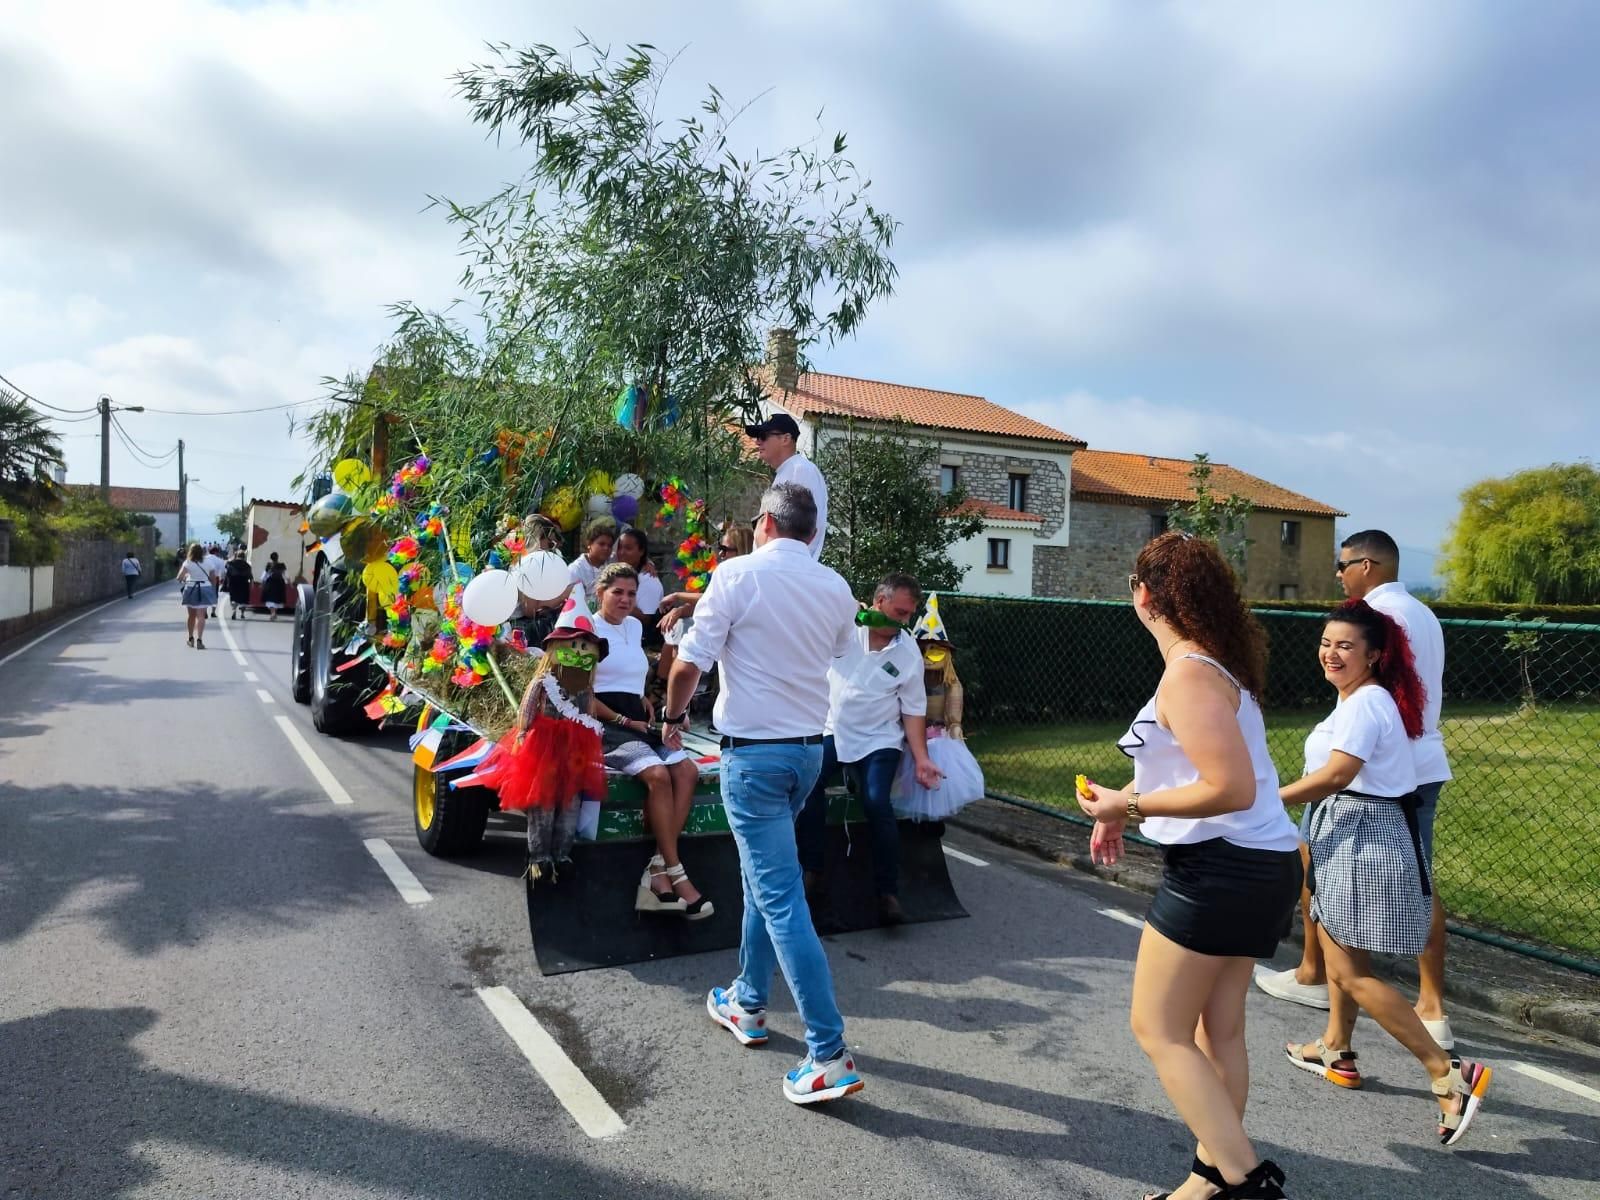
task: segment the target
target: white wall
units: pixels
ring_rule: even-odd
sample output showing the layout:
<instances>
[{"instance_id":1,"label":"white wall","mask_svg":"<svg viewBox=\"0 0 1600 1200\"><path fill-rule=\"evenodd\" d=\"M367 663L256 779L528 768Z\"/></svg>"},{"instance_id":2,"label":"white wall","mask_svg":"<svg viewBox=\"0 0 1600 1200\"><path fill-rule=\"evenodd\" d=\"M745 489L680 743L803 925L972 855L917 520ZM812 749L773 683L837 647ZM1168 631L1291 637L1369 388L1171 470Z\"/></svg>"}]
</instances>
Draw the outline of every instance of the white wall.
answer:
<instances>
[{"instance_id":1,"label":"white wall","mask_svg":"<svg viewBox=\"0 0 1600 1200\"><path fill-rule=\"evenodd\" d=\"M17 566L0 566L0 620L17 617L50 608L53 602L53 588L54 568L50 566L33 567Z\"/></svg>"},{"instance_id":2,"label":"white wall","mask_svg":"<svg viewBox=\"0 0 1600 1200\"><path fill-rule=\"evenodd\" d=\"M254 577L259 579L272 553L276 552L288 571L288 581L292 584L298 575L310 576L302 567L304 537L298 531L304 517L302 509L252 503L249 512L249 530L259 527L266 532L268 538L259 546L251 546L248 556ZM252 535L247 541L255 541Z\"/></svg>"},{"instance_id":3,"label":"white wall","mask_svg":"<svg viewBox=\"0 0 1600 1200\"><path fill-rule=\"evenodd\" d=\"M1035 526L1009 522L989 522L979 534L951 547L951 558L964 572L960 590L964 592L1024 597L1032 595L1033 563L1033 548L1040 540ZM1010 539L1010 567L1006 570L988 568L988 541L991 537Z\"/></svg>"}]
</instances>

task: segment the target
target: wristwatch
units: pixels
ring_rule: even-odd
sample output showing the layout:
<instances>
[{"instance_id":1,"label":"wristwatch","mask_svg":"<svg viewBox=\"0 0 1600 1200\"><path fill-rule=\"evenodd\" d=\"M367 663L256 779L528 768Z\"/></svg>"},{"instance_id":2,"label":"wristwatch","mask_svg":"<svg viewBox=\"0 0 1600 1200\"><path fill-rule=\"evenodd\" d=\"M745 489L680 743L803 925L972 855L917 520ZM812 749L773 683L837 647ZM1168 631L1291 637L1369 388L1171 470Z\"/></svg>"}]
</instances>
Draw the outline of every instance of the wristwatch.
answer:
<instances>
[{"instance_id":1,"label":"wristwatch","mask_svg":"<svg viewBox=\"0 0 1600 1200\"><path fill-rule=\"evenodd\" d=\"M1139 806L1140 792L1136 791L1129 794L1126 810L1126 820L1130 822L1137 822L1142 820L1144 814L1140 810Z\"/></svg>"},{"instance_id":2,"label":"wristwatch","mask_svg":"<svg viewBox=\"0 0 1600 1200\"><path fill-rule=\"evenodd\" d=\"M687 709L674 717L663 714L662 721L663 727L670 726L677 726L687 723L688 715Z\"/></svg>"}]
</instances>

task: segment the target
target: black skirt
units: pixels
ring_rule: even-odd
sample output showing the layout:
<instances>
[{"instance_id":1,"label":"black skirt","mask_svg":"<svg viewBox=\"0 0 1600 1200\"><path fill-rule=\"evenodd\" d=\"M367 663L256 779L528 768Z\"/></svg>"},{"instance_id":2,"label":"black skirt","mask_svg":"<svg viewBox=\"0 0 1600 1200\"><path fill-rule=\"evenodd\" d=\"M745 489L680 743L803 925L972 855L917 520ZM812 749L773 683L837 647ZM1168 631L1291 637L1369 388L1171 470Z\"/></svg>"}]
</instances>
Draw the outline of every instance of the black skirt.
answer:
<instances>
[{"instance_id":1,"label":"black skirt","mask_svg":"<svg viewBox=\"0 0 1600 1200\"><path fill-rule=\"evenodd\" d=\"M1303 868L1298 850L1274 851L1244 848L1220 838L1165 847L1162 880L1147 916L1148 924L1171 941L1197 953L1217 956L1270 958L1290 928L1302 884Z\"/></svg>"}]
</instances>

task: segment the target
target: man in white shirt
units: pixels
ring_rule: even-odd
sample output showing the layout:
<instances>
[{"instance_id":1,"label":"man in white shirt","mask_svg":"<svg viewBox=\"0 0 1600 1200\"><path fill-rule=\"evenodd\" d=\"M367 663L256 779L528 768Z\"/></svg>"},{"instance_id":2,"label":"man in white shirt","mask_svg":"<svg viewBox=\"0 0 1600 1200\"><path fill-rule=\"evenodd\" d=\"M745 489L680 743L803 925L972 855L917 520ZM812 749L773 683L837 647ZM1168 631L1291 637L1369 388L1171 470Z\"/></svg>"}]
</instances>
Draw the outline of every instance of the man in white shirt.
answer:
<instances>
[{"instance_id":1,"label":"man in white shirt","mask_svg":"<svg viewBox=\"0 0 1600 1200\"><path fill-rule=\"evenodd\" d=\"M687 722L687 705L702 672L717 664L722 682L713 717L720 734L723 804L739 854L745 890L739 976L728 988L712 987L707 999L708 1014L746 1046L766 1042L766 1003L774 970L780 963L806 1030L808 1056L783 1079L784 1096L798 1105L833 1100L865 1087L847 1047L827 958L810 919L797 855L794 822L821 769L823 731L829 710L828 664L853 646L855 603L842 576L816 562L805 548L815 530L817 510L811 491L797 484L776 484L764 494L754 526L755 552L726 560L712 575L670 675L663 719L663 741L677 749Z\"/></svg>"},{"instance_id":2,"label":"man in white shirt","mask_svg":"<svg viewBox=\"0 0 1600 1200\"><path fill-rule=\"evenodd\" d=\"M221 555L219 546L212 544L207 549L202 564L209 576L212 584L220 593L220 589L226 569L226 563ZM214 617L218 615L214 605L210 612L210 616Z\"/></svg>"},{"instance_id":3,"label":"man in white shirt","mask_svg":"<svg viewBox=\"0 0 1600 1200\"><path fill-rule=\"evenodd\" d=\"M1442 785L1452 778L1440 729L1445 653L1443 629L1434 613L1398 582L1399 548L1390 535L1380 530L1364 530L1343 540L1335 571L1348 598L1365 600L1371 607L1391 617L1405 632L1425 691L1424 732L1411 746L1417 784L1419 841L1431 877L1435 818ZM1434 882L1432 922L1427 946L1419 959L1419 995L1415 1010L1434 1039L1444 1050L1454 1047L1453 1032L1443 1006L1446 931L1445 912ZM1310 935L1299 969L1259 977L1262 988L1275 996L1320 1008L1328 1007L1325 967L1314 936Z\"/></svg>"},{"instance_id":4,"label":"man in white shirt","mask_svg":"<svg viewBox=\"0 0 1600 1200\"><path fill-rule=\"evenodd\" d=\"M827 485L820 471L812 461L798 451L799 426L788 413L778 412L759 424L745 426L746 434L757 441L760 461L775 471L774 484L796 483L810 490L817 509L817 522L814 534L807 543L813 558L820 558L827 527L828 505Z\"/></svg>"},{"instance_id":5,"label":"man in white shirt","mask_svg":"<svg viewBox=\"0 0 1600 1200\"><path fill-rule=\"evenodd\" d=\"M137 582L142 573L141 565L134 551L129 548L121 564L121 572L124 578L127 600L133 598Z\"/></svg>"},{"instance_id":6,"label":"man in white shirt","mask_svg":"<svg viewBox=\"0 0 1600 1200\"><path fill-rule=\"evenodd\" d=\"M851 649L829 667L830 707L824 751L824 769L797 822L796 833L809 896L819 883L825 864L826 822L826 786L831 775L828 758L843 766L852 791L863 804L870 832L874 879L882 925L899 925L906 919L898 898L898 829L890 795L904 750L911 754L920 785L935 788L942 775L928 757L926 745L926 697L921 649L905 629L921 607L921 587L913 576L896 573L886 576L875 588L872 610L891 623L857 625Z\"/></svg>"}]
</instances>

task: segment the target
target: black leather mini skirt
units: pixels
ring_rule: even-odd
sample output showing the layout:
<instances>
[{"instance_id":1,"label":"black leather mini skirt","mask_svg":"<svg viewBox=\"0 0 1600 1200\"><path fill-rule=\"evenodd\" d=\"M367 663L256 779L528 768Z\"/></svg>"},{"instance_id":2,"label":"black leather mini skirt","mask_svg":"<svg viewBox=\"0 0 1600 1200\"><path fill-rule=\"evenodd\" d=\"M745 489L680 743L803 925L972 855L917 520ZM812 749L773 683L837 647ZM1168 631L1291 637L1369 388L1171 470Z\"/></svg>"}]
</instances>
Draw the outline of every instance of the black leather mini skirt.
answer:
<instances>
[{"instance_id":1,"label":"black leather mini skirt","mask_svg":"<svg viewBox=\"0 0 1600 1200\"><path fill-rule=\"evenodd\" d=\"M1162 881L1147 915L1147 922L1166 938L1194 952L1207 955L1270 958L1290 929L1303 880L1303 868L1298 850L1272 851L1239 847L1221 838L1165 847Z\"/></svg>"}]
</instances>

